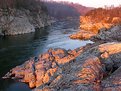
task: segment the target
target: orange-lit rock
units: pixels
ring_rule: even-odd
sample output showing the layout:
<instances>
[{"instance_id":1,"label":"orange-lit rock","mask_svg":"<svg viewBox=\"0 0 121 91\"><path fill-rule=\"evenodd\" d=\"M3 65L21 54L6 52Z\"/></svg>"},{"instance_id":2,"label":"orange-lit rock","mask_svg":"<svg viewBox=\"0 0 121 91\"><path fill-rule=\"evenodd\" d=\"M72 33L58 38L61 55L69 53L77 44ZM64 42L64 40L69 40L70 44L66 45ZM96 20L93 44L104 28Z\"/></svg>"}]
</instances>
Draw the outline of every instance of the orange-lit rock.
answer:
<instances>
[{"instance_id":1,"label":"orange-lit rock","mask_svg":"<svg viewBox=\"0 0 121 91\"><path fill-rule=\"evenodd\" d=\"M97 34L94 33L89 31L80 30L80 31L76 33L69 36L71 39L80 39L83 40L81 39L85 40L89 39Z\"/></svg>"},{"instance_id":2,"label":"orange-lit rock","mask_svg":"<svg viewBox=\"0 0 121 91\"><path fill-rule=\"evenodd\" d=\"M107 29L111 27L111 26L114 24L110 23L105 22L105 19L101 21L97 22L92 20L93 19L89 16L81 16L80 19L80 29L88 31L90 31L97 34L101 28L107 28Z\"/></svg>"},{"instance_id":3,"label":"orange-lit rock","mask_svg":"<svg viewBox=\"0 0 121 91\"><path fill-rule=\"evenodd\" d=\"M47 84L54 80L58 75L62 73L62 69L57 65L65 65L63 64L67 63L72 60L79 55L80 52L82 52L81 49L77 51L76 50L70 51L69 51L62 49L52 49L48 50L48 52L42 54L38 57L38 61L36 63L34 60L34 58L33 58L28 61L23 64L25 65L17 66L17 67L12 69L10 74L9 72L6 76L7 77L14 75L15 75L15 78L21 78L21 81L24 82L29 83L29 87L31 88L36 87L38 87L44 84Z\"/></svg>"},{"instance_id":4,"label":"orange-lit rock","mask_svg":"<svg viewBox=\"0 0 121 91\"><path fill-rule=\"evenodd\" d=\"M102 64L98 58L93 56L91 56L88 58L87 59L84 64L83 63L82 69L78 75L77 75L80 79L80 83L87 83L85 84L89 83L87 84L95 83L95 84L100 82L103 77L104 71L103 73L103 68Z\"/></svg>"},{"instance_id":5,"label":"orange-lit rock","mask_svg":"<svg viewBox=\"0 0 121 91\"><path fill-rule=\"evenodd\" d=\"M100 30L100 29L104 28L108 29L114 24L112 23L107 23L103 21L98 22L94 22L90 16L81 16L80 19L80 28L79 32L76 33L71 35L70 36L71 39L89 39L94 36L98 34Z\"/></svg>"},{"instance_id":6,"label":"orange-lit rock","mask_svg":"<svg viewBox=\"0 0 121 91\"><path fill-rule=\"evenodd\" d=\"M110 37L116 37L116 36L120 37L120 36L118 33L117 35L115 34L121 30L120 26L118 26L119 24L121 24L121 18L119 17L113 17L110 21L110 17L106 17L100 21L96 22L98 21L93 20L91 16L81 16L80 19L80 28L79 32L76 33L71 35L70 36L71 39L89 39L94 36L96 36L96 38L105 40L108 39L108 41ZM108 29L108 31L105 32L105 30L102 34L103 29L104 27L107 31ZM117 24L118 25L116 26L113 25L115 25ZM110 32L112 34L109 34ZM117 41L119 39L118 37ZM108 22L109 21L111 22ZM113 29L110 29L111 28ZM109 30L109 33L108 32ZM113 38L112 39L113 41Z\"/></svg>"},{"instance_id":7,"label":"orange-lit rock","mask_svg":"<svg viewBox=\"0 0 121 91\"><path fill-rule=\"evenodd\" d=\"M121 43L116 42L112 42L110 43L98 44L94 44L88 45L84 47L78 48L74 50L67 50L69 51L62 49L52 49L48 50L48 52L41 54L38 58L38 60L34 61L34 59L31 59L23 64L23 65L13 68L10 72L6 74L4 78L15 77L13 78L21 79L20 81L28 83L30 88L36 87L38 87L33 90L38 91L59 91L57 90L64 91L84 91L82 90L91 91L112 91L112 90L116 91L120 91L119 89L121 88L120 81L120 74L121 68L120 70L121 64ZM60 54L62 55L60 58Z\"/></svg>"},{"instance_id":8,"label":"orange-lit rock","mask_svg":"<svg viewBox=\"0 0 121 91\"><path fill-rule=\"evenodd\" d=\"M117 23L121 23L121 18L119 17L113 17L112 22L112 23L116 24Z\"/></svg>"}]
</instances>

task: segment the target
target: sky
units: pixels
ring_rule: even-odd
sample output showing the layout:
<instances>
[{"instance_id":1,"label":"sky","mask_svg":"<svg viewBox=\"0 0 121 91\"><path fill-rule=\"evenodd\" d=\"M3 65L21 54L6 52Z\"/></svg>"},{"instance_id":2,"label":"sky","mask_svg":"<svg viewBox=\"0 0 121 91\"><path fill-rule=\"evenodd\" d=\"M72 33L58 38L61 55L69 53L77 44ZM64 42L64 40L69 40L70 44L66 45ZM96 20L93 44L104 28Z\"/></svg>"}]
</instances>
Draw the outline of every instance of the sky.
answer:
<instances>
[{"instance_id":1,"label":"sky","mask_svg":"<svg viewBox=\"0 0 121 91\"><path fill-rule=\"evenodd\" d=\"M67 1L83 4L81 5L92 7L104 7L105 5L110 6L112 5L117 6L121 5L121 0L64 0L63 1ZM58 1L62 1L62 0L55 0Z\"/></svg>"}]
</instances>

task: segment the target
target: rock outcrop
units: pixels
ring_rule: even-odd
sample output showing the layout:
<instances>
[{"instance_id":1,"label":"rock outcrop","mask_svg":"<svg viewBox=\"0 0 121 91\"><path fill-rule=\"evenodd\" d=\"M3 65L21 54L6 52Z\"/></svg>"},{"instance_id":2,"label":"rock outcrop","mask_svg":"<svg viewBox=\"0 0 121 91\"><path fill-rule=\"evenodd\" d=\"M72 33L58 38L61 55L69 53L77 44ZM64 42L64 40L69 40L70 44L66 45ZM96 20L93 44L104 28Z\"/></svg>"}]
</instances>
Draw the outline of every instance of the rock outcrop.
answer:
<instances>
[{"instance_id":1,"label":"rock outcrop","mask_svg":"<svg viewBox=\"0 0 121 91\"><path fill-rule=\"evenodd\" d=\"M71 39L78 39L85 40L89 39L97 34L94 33L89 31L80 30L80 31L76 33L69 36Z\"/></svg>"},{"instance_id":2,"label":"rock outcrop","mask_svg":"<svg viewBox=\"0 0 121 91\"><path fill-rule=\"evenodd\" d=\"M23 9L10 9L9 12L5 10L1 9L0 12L0 34L3 35L14 35L27 33L34 32L35 30L35 28L39 28L47 26L51 24L51 21L49 17L45 12L41 11L35 13L30 11L31 10Z\"/></svg>"},{"instance_id":3,"label":"rock outcrop","mask_svg":"<svg viewBox=\"0 0 121 91\"><path fill-rule=\"evenodd\" d=\"M87 91L109 91L107 90L114 91L120 91L121 86L120 85L120 81L121 73L120 75L121 60L120 62L121 56L121 43L115 42L110 42L112 43L96 44L88 44L87 46L75 49L76 50L53 49L48 50L48 52L42 54L37 58L33 58L21 65L14 68L7 74L2 78L11 78L18 79L23 82L29 83L30 88L36 87L38 87L33 90L38 91L78 91L82 90Z\"/></svg>"},{"instance_id":4,"label":"rock outcrop","mask_svg":"<svg viewBox=\"0 0 121 91\"><path fill-rule=\"evenodd\" d=\"M112 26L114 25L110 23L106 23L102 21L101 23L101 21L97 23L92 21L91 17L89 16L81 16L80 19L80 28L79 32L76 33L71 35L70 36L71 39L87 39L87 40L96 35L101 31L99 30L105 28L108 29Z\"/></svg>"},{"instance_id":5,"label":"rock outcrop","mask_svg":"<svg viewBox=\"0 0 121 91\"><path fill-rule=\"evenodd\" d=\"M100 32L101 29L101 31L105 29L103 28L106 28L106 30L110 30L111 27L117 25L121 24L121 14L120 10L121 8L119 7L115 7L117 8L105 9L100 8L89 11L85 16L80 16L80 31L85 30L87 32L89 32L88 36L90 35L90 31L91 32L95 34L94 36ZM85 35L85 32L81 33L83 32L79 32L75 34L70 35L73 36L70 38L74 39L72 38L80 39L81 36ZM86 39L89 39L93 36L91 36ZM84 38L85 40L85 37Z\"/></svg>"},{"instance_id":6,"label":"rock outcrop","mask_svg":"<svg viewBox=\"0 0 121 91\"><path fill-rule=\"evenodd\" d=\"M102 20L98 22L93 20L91 16L81 16L80 19L80 29L88 31L90 31L97 34L101 28L107 28L107 29L111 27L113 25L112 21L111 23L106 22L105 20L109 19L108 18L107 16L106 19ZM115 18L115 17L114 16L114 18Z\"/></svg>"},{"instance_id":7,"label":"rock outcrop","mask_svg":"<svg viewBox=\"0 0 121 91\"><path fill-rule=\"evenodd\" d=\"M22 65L21 66L17 66L17 67L11 70L12 71L5 76L8 77L9 77L14 75L16 79L17 78L21 78L22 83L23 82L27 82L31 88L36 87L37 87L41 86L45 84L49 84L52 80L53 82L55 78L61 75L62 71L62 69L66 69L67 68L62 68L64 64L68 63L71 61L69 60L74 60L75 57L79 55L79 53L83 50L78 49L71 51L72 50L67 51L63 49L49 49L51 50L47 50L49 51L38 56L40 57L34 59L33 58L26 62Z\"/></svg>"},{"instance_id":8,"label":"rock outcrop","mask_svg":"<svg viewBox=\"0 0 121 91\"><path fill-rule=\"evenodd\" d=\"M117 25L113 26L111 28L107 29L104 28L100 30L100 32L95 36L91 38L91 40L96 41L107 41L107 42L111 41L109 42L114 41L121 41L121 25Z\"/></svg>"}]
</instances>

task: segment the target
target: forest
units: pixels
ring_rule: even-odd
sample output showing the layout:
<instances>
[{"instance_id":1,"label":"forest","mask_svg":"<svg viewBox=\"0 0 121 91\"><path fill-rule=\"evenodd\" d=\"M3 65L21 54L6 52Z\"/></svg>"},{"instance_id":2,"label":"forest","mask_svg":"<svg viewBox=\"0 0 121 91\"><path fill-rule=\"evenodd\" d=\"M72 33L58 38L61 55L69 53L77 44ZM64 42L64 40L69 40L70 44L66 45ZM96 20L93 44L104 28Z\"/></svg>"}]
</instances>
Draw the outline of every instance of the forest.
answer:
<instances>
[{"instance_id":1,"label":"forest","mask_svg":"<svg viewBox=\"0 0 121 91\"><path fill-rule=\"evenodd\" d=\"M43 2L45 3L44 4L46 5L49 15L55 18L60 19L66 18L69 17L79 17L80 15L84 15L85 14L89 11L93 9L92 7L88 7L81 5L77 3L74 3L66 1L53 1L49 0L51 1L48 0Z\"/></svg>"},{"instance_id":2,"label":"forest","mask_svg":"<svg viewBox=\"0 0 121 91\"><path fill-rule=\"evenodd\" d=\"M106 23L111 23L114 18L114 17L118 19L120 19L121 17L121 7L120 6L118 7L114 7L104 8L100 8L89 11L85 16L90 16L92 21L99 22L102 20L105 20Z\"/></svg>"},{"instance_id":3,"label":"forest","mask_svg":"<svg viewBox=\"0 0 121 91\"><path fill-rule=\"evenodd\" d=\"M46 11L47 11L47 8L44 6L43 1L39 0L0 0L0 8L3 9L8 9L12 8L19 9L27 9L31 11L37 11L41 9L41 10Z\"/></svg>"}]
</instances>

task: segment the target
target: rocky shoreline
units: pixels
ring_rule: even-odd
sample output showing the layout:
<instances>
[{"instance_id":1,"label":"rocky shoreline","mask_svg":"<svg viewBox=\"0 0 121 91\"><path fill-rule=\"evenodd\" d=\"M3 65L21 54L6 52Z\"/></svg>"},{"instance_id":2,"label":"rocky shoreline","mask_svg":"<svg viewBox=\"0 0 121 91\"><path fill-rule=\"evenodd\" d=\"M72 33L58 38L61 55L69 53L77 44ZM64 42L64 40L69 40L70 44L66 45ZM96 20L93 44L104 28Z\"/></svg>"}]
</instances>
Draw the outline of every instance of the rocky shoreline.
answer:
<instances>
[{"instance_id":1,"label":"rocky shoreline","mask_svg":"<svg viewBox=\"0 0 121 91\"><path fill-rule=\"evenodd\" d=\"M14 68L3 77L4 78L9 78L18 79L22 82L29 83L29 87L32 88L37 87L33 90L38 91L78 91L82 90L89 91L106 91L114 89L114 91L120 91L120 75L121 77L120 70L121 61L120 63L121 55L121 43L119 42L111 42L109 43L103 43L89 44L83 47L78 48L74 50L55 49L51 49L49 50L45 53L41 54L36 58L32 58L21 65Z\"/></svg>"},{"instance_id":2,"label":"rocky shoreline","mask_svg":"<svg viewBox=\"0 0 121 91\"><path fill-rule=\"evenodd\" d=\"M86 46L74 49L75 50L71 50L59 49L60 48L54 49L50 49L46 52L42 54L41 53L38 57L32 58L23 64L12 69L2 78L6 79L10 78L15 79L16 79L22 82L27 83L28 83L30 88L33 88L34 91L78 91L82 90L87 91L120 91L121 85L120 80L121 74L120 69L121 63L120 58L121 60L121 45L120 40L121 32L120 34L121 29L121 25L120 24L118 25L114 25L111 27L107 29L108 28L101 28L98 33L94 33L90 31L86 31L82 30L75 34L76 35L71 35L70 38L75 39L81 39L86 40L84 39L89 39L95 42L96 43L91 44L87 44Z\"/></svg>"},{"instance_id":3,"label":"rocky shoreline","mask_svg":"<svg viewBox=\"0 0 121 91\"><path fill-rule=\"evenodd\" d=\"M70 38L85 39L89 39L93 41L95 41L95 43L91 44L87 44L86 46L74 49L75 50L71 50L59 49L60 48L54 49L50 49L46 52L42 54L41 53L38 57L32 58L23 64L12 69L2 78L6 79L10 78L15 79L16 79L22 82L29 84L29 87L33 89L35 91L78 91L82 90L87 91L120 91L121 86L120 81L121 74L120 69L121 63L120 58L121 60L121 47L120 38L121 34L120 33L121 29L121 25L119 24L120 25L115 25L107 29L108 28L102 28L98 33L98 34L88 31L80 31L76 34L75 35L71 35Z\"/></svg>"},{"instance_id":4,"label":"rocky shoreline","mask_svg":"<svg viewBox=\"0 0 121 91\"><path fill-rule=\"evenodd\" d=\"M96 35L95 33L88 31L82 30L78 30L80 31L76 33L69 36L71 39L78 39L83 40L87 40Z\"/></svg>"},{"instance_id":5,"label":"rocky shoreline","mask_svg":"<svg viewBox=\"0 0 121 91\"><path fill-rule=\"evenodd\" d=\"M99 34L98 32L97 34L89 31L83 30L78 30L80 31L76 33L69 36L71 39L75 39L86 40L91 40L95 42L99 41L112 42L116 41L114 42L121 41L121 32L120 34L121 29L121 25L119 23L118 25L114 25L111 27L107 29L108 28L102 28L99 30Z\"/></svg>"},{"instance_id":6,"label":"rocky shoreline","mask_svg":"<svg viewBox=\"0 0 121 91\"><path fill-rule=\"evenodd\" d=\"M18 81L23 82L29 84L29 87L33 89L33 91L120 91L121 87L121 41L121 31L120 18L112 17L111 20L112 23L105 23L107 22L109 18L107 17L103 20L99 22L91 22L94 20L89 17L83 16L85 17L81 17L81 26L80 26L82 30L81 30L75 34L70 35L69 37L73 39L79 39L84 40L89 39L95 42L96 43L91 44L87 44L86 46L74 49L75 50L68 50L56 48L57 49L50 49L46 52L42 54L41 54L37 57L32 58L23 64L12 69L2 78L4 79L8 79L8 78L20 80ZM32 24L35 24L34 27L36 26L43 25L42 22L38 24L39 23L32 23L33 19L28 18L31 20ZM28 27L32 30L35 29L32 27ZM25 18L22 22L27 21ZM115 22L120 24L113 24L114 22Z\"/></svg>"},{"instance_id":7,"label":"rocky shoreline","mask_svg":"<svg viewBox=\"0 0 121 91\"><path fill-rule=\"evenodd\" d=\"M104 10L99 8L100 9L92 10L92 11L90 11L89 13L87 13L87 15L84 16L80 16L80 27L79 28L80 29L79 32L76 33L71 35L70 36L71 39L89 39L92 38L92 37L97 36L99 35L100 36L104 30L104 32L108 30L110 31L111 30L112 33L112 30L114 30L115 31L116 29L113 28L118 28L119 27L120 28L120 25L121 25L121 18L119 16L120 16L118 13L117 16L116 15L115 16L113 15L112 17L110 14L107 13L106 15L104 12L106 12L105 8ZM101 14L103 14L104 13L105 14L105 16L103 15L101 16ZM103 37L106 35L103 35ZM113 29L111 30L112 27ZM106 36L108 36L107 34ZM117 11L117 12L119 12ZM98 13L100 13L98 14ZM113 10L113 9L112 9ZM112 12L111 12L112 13ZM109 16L110 16L110 17ZM118 29L119 30L119 29ZM103 33L104 34L104 33ZM110 35L109 35L110 36Z\"/></svg>"},{"instance_id":8,"label":"rocky shoreline","mask_svg":"<svg viewBox=\"0 0 121 91\"><path fill-rule=\"evenodd\" d=\"M51 25L52 21L51 19L45 12L41 11L41 10L35 13L36 12L32 12L26 9L10 9L9 12L4 10L0 9L0 35L12 35L23 34L33 32L35 32L35 29L38 28L44 27L50 25Z\"/></svg>"}]
</instances>

